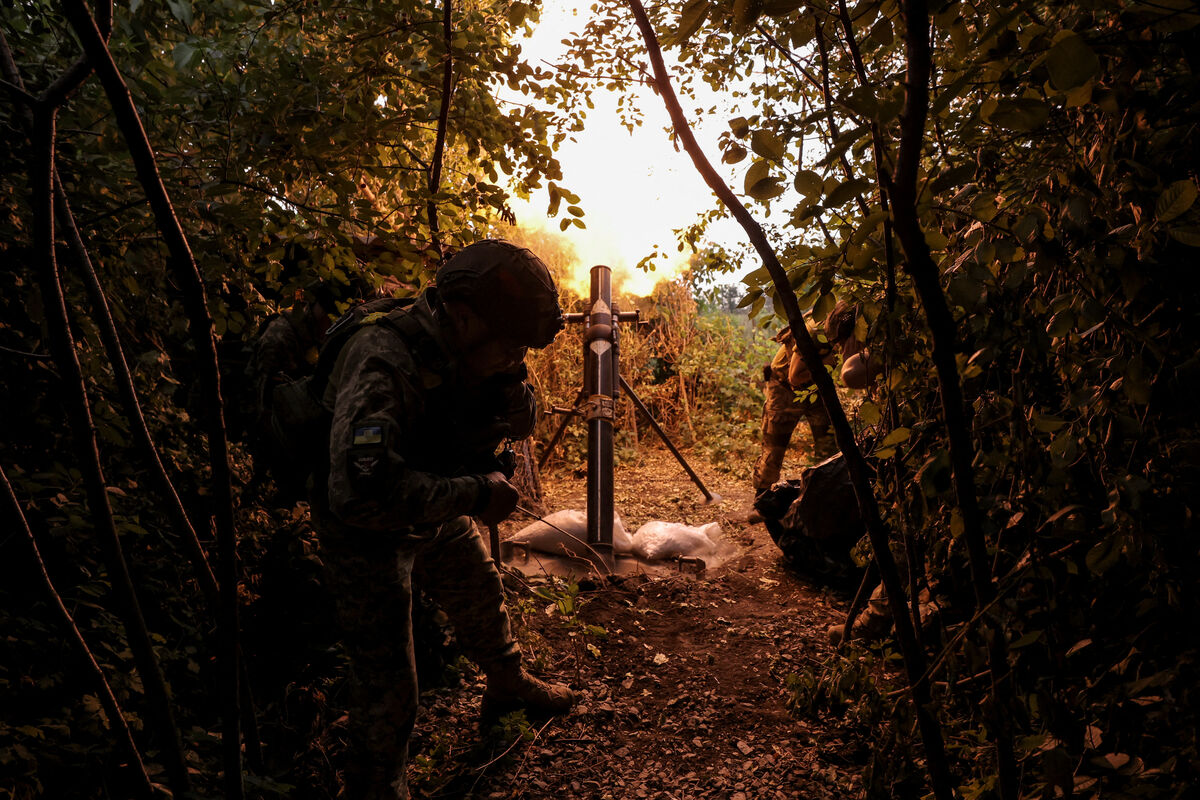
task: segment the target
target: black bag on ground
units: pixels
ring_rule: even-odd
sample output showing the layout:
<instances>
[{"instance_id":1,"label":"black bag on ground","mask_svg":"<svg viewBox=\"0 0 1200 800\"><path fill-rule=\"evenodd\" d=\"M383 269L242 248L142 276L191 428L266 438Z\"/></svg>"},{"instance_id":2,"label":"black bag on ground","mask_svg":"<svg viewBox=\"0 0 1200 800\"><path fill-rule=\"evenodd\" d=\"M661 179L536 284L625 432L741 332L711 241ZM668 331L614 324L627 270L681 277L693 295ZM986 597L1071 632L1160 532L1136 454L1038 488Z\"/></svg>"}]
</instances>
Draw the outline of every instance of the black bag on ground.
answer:
<instances>
[{"instance_id":1,"label":"black bag on ground","mask_svg":"<svg viewBox=\"0 0 1200 800\"><path fill-rule=\"evenodd\" d=\"M800 570L838 579L854 578L860 570L851 557L850 552L865 530L843 455L839 454L803 471L800 478L779 482L761 494L754 504L775 544L779 547L789 564Z\"/></svg>"}]
</instances>

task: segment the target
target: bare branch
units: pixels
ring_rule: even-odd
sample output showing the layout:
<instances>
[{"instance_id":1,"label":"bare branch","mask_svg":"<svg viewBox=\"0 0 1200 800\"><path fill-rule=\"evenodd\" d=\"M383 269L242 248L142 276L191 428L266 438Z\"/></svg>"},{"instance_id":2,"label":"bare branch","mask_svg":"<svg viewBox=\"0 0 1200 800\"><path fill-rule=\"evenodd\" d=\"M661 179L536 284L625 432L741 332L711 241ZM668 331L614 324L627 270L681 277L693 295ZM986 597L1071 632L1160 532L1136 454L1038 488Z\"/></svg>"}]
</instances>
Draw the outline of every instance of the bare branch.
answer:
<instances>
[{"instance_id":1,"label":"bare branch","mask_svg":"<svg viewBox=\"0 0 1200 800\"><path fill-rule=\"evenodd\" d=\"M96 693L108 719L108 726L115 739L115 744L129 762L126 769L133 774L139 798L151 798L156 794L122 710L105 676L73 618L55 587L43 560L35 537L13 488L2 466L0 466L0 484L19 532L24 535L36 566L37 575L45 590L48 602L68 633L70 640L92 677Z\"/></svg>"}]
</instances>

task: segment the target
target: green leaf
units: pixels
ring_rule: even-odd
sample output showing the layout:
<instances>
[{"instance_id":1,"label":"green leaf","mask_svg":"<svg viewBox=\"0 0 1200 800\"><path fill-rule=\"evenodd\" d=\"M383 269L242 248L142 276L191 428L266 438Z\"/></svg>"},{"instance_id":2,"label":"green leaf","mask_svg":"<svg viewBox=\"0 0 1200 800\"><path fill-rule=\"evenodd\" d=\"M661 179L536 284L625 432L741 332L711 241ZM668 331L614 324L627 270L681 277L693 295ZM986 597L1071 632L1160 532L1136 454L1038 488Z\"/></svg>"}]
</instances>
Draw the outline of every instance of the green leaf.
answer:
<instances>
[{"instance_id":1,"label":"green leaf","mask_svg":"<svg viewBox=\"0 0 1200 800\"><path fill-rule=\"evenodd\" d=\"M854 245L862 245L868 238L872 234L879 228L888 217L888 212L881 210L877 210L861 220L858 226L854 232L850 237L849 242Z\"/></svg>"},{"instance_id":2,"label":"green leaf","mask_svg":"<svg viewBox=\"0 0 1200 800\"><path fill-rule=\"evenodd\" d=\"M878 405L869 401L865 401L858 407L858 413L863 422L868 425L874 425L879 423L882 419L881 411Z\"/></svg>"},{"instance_id":3,"label":"green leaf","mask_svg":"<svg viewBox=\"0 0 1200 800\"><path fill-rule=\"evenodd\" d=\"M861 140L869 130L867 126L860 126L843 132L833 140L829 149L818 164L822 166L834 163L840 159L848 149Z\"/></svg>"},{"instance_id":4,"label":"green leaf","mask_svg":"<svg viewBox=\"0 0 1200 800\"><path fill-rule=\"evenodd\" d=\"M1156 217L1159 222L1168 222L1186 212L1193 204L1197 197L1197 189L1191 180L1185 179L1173 182L1159 197L1156 204Z\"/></svg>"},{"instance_id":5,"label":"green leaf","mask_svg":"<svg viewBox=\"0 0 1200 800\"><path fill-rule=\"evenodd\" d=\"M186 0L167 0L167 4L173 16L181 23L185 26L190 26L193 20L193 12L191 3Z\"/></svg>"},{"instance_id":6,"label":"green leaf","mask_svg":"<svg viewBox=\"0 0 1200 800\"><path fill-rule=\"evenodd\" d=\"M770 280L770 275L767 268L764 266L756 269L741 278L742 283L748 286L760 286L766 283Z\"/></svg>"},{"instance_id":7,"label":"green leaf","mask_svg":"<svg viewBox=\"0 0 1200 800\"><path fill-rule=\"evenodd\" d=\"M884 447L897 445L906 441L911 437L911 429L907 427L899 427L888 433L881 443Z\"/></svg>"},{"instance_id":8,"label":"green leaf","mask_svg":"<svg viewBox=\"0 0 1200 800\"><path fill-rule=\"evenodd\" d=\"M744 183L744 193L754 199L762 201L770 199L782 194L785 188L777 179L770 174L770 166L768 162L760 160L754 163L747 172Z\"/></svg>"},{"instance_id":9,"label":"green leaf","mask_svg":"<svg viewBox=\"0 0 1200 800\"><path fill-rule=\"evenodd\" d=\"M1063 31L1047 55L1046 62L1051 84L1059 90L1066 91L1083 85L1099 71L1100 65L1098 57L1081 37L1070 31Z\"/></svg>"},{"instance_id":10,"label":"green leaf","mask_svg":"<svg viewBox=\"0 0 1200 800\"><path fill-rule=\"evenodd\" d=\"M858 87L847 95L841 98L841 103L863 117L873 117L879 109L880 103L873 90L869 87Z\"/></svg>"},{"instance_id":11,"label":"green leaf","mask_svg":"<svg viewBox=\"0 0 1200 800\"><path fill-rule=\"evenodd\" d=\"M745 30L755 23L762 11L762 5L761 0L734 0L732 12L732 20L736 30Z\"/></svg>"},{"instance_id":12,"label":"green leaf","mask_svg":"<svg viewBox=\"0 0 1200 800\"><path fill-rule=\"evenodd\" d=\"M1169 236L1179 242L1190 247L1200 248L1200 227L1179 227L1170 229Z\"/></svg>"},{"instance_id":13,"label":"green leaf","mask_svg":"<svg viewBox=\"0 0 1200 800\"><path fill-rule=\"evenodd\" d=\"M1043 432L1053 432L1067 424L1065 420L1053 415L1043 414L1035 410L1032 414L1031 421L1036 429Z\"/></svg>"},{"instance_id":14,"label":"green leaf","mask_svg":"<svg viewBox=\"0 0 1200 800\"><path fill-rule=\"evenodd\" d=\"M841 184L832 190L826 199L825 205L830 208L835 208L845 204L870 188L871 184L863 178L854 178Z\"/></svg>"},{"instance_id":15,"label":"green leaf","mask_svg":"<svg viewBox=\"0 0 1200 800\"><path fill-rule=\"evenodd\" d=\"M744 117L739 116L729 120L729 125L732 132L737 138L744 138L749 132L749 125L748 120Z\"/></svg>"},{"instance_id":16,"label":"green leaf","mask_svg":"<svg viewBox=\"0 0 1200 800\"><path fill-rule=\"evenodd\" d=\"M762 181L769 180L770 176L770 166L766 161L758 160L751 165L744 178L744 192L750 195L753 186Z\"/></svg>"},{"instance_id":17,"label":"green leaf","mask_svg":"<svg viewBox=\"0 0 1200 800\"><path fill-rule=\"evenodd\" d=\"M737 304L737 308L744 308L751 305L763 296L763 293L760 289L752 289L745 294Z\"/></svg>"},{"instance_id":18,"label":"green leaf","mask_svg":"<svg viewBox=\"0 0 1200 800\"><path fill-rule=\"evenodd\" d=\"M817 172L810 170L801 170L796 175L794 181L794 186L796 190L807 197L811 197L818 194L822 190L823 184L823 180Z\"/></svg>"},{"instance_id":19,"label":"green leaf","mask_svg":"<svg viewBox=\"0 0 1200 800\"><path fill-rule=\"evenodd\" d=\"M785 17L804 7L807 4L801 0L767 0L762 5L762 14L774 17Z\"/></svg>"},{"instance_id":20,"label":"green leaf","mask_svg":"<svg viewBox=\"0 0 1200 800\"><path fill-rule=\"evenodd\" d=\"M197 53L196 47L188 42L183 41L177 43L173 51L173 58L176 68L181 71L186 70Z\"/></svg>"},{"instance_id":21,"label":"green leaf","mask_svg":"<svg viewBox=\"0 0 1200 800\"><path fill-rule=\"evenodd\" d=\"M735 143L726 148L722 156L722 162L732 164L738 163L745 159L748 154L747 148Z\"/></svg>"},{"instance_id":22,"label":"green leaf","mask_svg":"<svg viewBox=\"0 0 1200 800\"><path fill-rule=\"evenodd\" d=\"M1101 575L1117 563L1120 557L1122 548L1116 537L1111 535L1104 538L1091 548L1086 555L1085 562L1089 570L1095 574Z\"/></svg>"},{"instance_id":23,"label":"green leaf","mask_svg":"<svg viewBox=\"0 0 1200 800\"><path fill-rule=\"evenodd\" d=\"M936 98L931 105L929 111L930 116L940 115L948 106L976 76L973 72L965 72L949 84L939 91Z\"/></svg>"},{"instance_id":24,"label":"green leaf","mask_svg":"<svg viewBox=\"0 0 1200 800\"><path fill-rule=\"evenodd\" d=\"M974 176L976 168L974 164L967 163L950 168L939 173L932 181L930 185L930 192L936 196L948 190L962 185L970 181Z\"/></svg>"},{"instance_id":25,"label":"green leaf","mask_svg":"<svg viewBox=\"0 0 1200 800\"><path fill-rule=\"evenodd\" d=\"M820 295L813 307L811 313L813 320L819 324L823 323L836 304L836 299L832 293L826 292Z\"/></svg>"},{"instance_id":26,"label":"green leaf","mask_svg":"<svg viewBox=\"0 0 1200 800\"><path fill-rule=\"evenodd\" d=\"M1015 99L1005 99L998 101L995 110L988 116L987 121L1007 129L1019 132L1029 132L1041 126L1048 120L1050 108L1040 100L1025 98Z\"/></svg>"},{"instance_id":27,"label":"green leaf","mask_svg":"<svg viewBox=\"0 0 1200 800\"><path fill-rule=\"evenodd\" d=\"M948 239L941 231L931 230L924 233L924 237L927 245L931 251L937 252L945 249L948 244Z\"/></svg>"},{"instance_id":28,"label":"green leaf","mask_svg":"<svg viewBox=\"0 0 1200 800\"><path fill-rule=\"evenodd\" d=\"M702 25L709 12L711 5L707 0L691 0L684 7L680 15L679 25L666 39L665 44L672 46L685 44L690 38Z\"/></svg>"},{"instance_id":29,"label":"green leaf","mask_svg":"<svg viewBox=\"0 0 1200 800\"><path fill-rule=\"evenodd\" d=\"M1018 649L1027 646L1036 642L1042 638L1044 632L1040 630L1035 630L1025 634L1010 645L1010 649Z\"/></svg>"},{"instance_id":30,"label":"green leaf","mask_svg":"<svg viewBox=\"0 0 1200 800\"><path fill-rule=\"evenodd\" d=\"M870 30L865 41L881 46L886 46L891 44L894 39L893 30L891 20L887 15L883 15Z\"/></svg>"},{"instance_id":31,"label":"green leaf","mask_svg":"<svg viewBox=\"0 0 1200 800\"><path fill-rule=\"evenodd\" d=\"M975 218L984 222L989 222L993 220L998 212L994 196L986 193L977 196L972 200L971 209L972 214Z\"/></svg>"},{"instance_id":32,"label":"green leaf","mask_svg":"<svg viewBox=\"0 0 1200 800\"><path fill-rule=\"evenodd\" d=\"M771 131L759 128L751 133L751 149L759 156L772 161L780 161L786 152L782 141Z\"/></svg>"}]
</instances>

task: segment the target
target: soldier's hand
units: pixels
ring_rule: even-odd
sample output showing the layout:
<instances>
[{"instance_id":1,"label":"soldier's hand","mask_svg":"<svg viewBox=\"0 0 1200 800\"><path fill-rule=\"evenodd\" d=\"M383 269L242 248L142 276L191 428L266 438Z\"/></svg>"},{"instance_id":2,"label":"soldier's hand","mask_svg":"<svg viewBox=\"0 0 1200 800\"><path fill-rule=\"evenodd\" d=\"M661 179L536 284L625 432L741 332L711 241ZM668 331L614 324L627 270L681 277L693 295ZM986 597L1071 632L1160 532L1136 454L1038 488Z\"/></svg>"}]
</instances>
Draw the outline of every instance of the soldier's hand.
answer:
<instances>
[{"instance_id":1,"label":"soldier's hand","mask_svg":"<svg viewBox=\"0 0 1200 800\"><path fill-rule=\"evenodd\" d=\"M487 502L477 516L480 521L487 525L495 525L507 518L515 508L519 499L519 494L516 488L499 472L493 472L484 476L487 483L486 491L488 492Z\"/></svg>"}]
</instances>

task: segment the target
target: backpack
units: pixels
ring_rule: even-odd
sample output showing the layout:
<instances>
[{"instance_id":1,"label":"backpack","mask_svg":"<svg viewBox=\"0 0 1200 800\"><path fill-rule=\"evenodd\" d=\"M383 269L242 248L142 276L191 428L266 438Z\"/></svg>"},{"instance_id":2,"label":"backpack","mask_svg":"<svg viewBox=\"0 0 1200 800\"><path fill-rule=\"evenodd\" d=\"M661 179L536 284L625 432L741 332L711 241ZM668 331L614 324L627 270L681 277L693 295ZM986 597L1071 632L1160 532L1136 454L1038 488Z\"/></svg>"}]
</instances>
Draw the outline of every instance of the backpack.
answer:
<instances>
[{"instance_id":1,"label":"backpack","mask_svg":"<svg viewBox=\"0 0 1200 800\"><path fill-rule=\"evenodd\" d=\"M769 488L754 501L754 507L761 515L768 532L788 563L799 570L834 582L845 581L849 584L857 580L860 572L850 552L865 531L844 457L839 453L812 467L804 469L800 478L782 481Z\"/></svg>"},{"instance_id":2,"label":"backpack","mask_svg":"<svg viewBox=\"0 0 1200 800\"><path fill-rule=\"evenodd\" d=\"M294 500L303 498L313 477L323 466L327 451L332 412L323 405L323 397L333 368L342 349L351 336L365 324L387 322L409 339L419 333L419 325L406 314L392 313L412 306L416 297L376 299L354 306L336 320L326 332L312 373L277 385L267 398L261 434L266 441L267 467L281 492Z\"/></svg>"}]
</instances>

